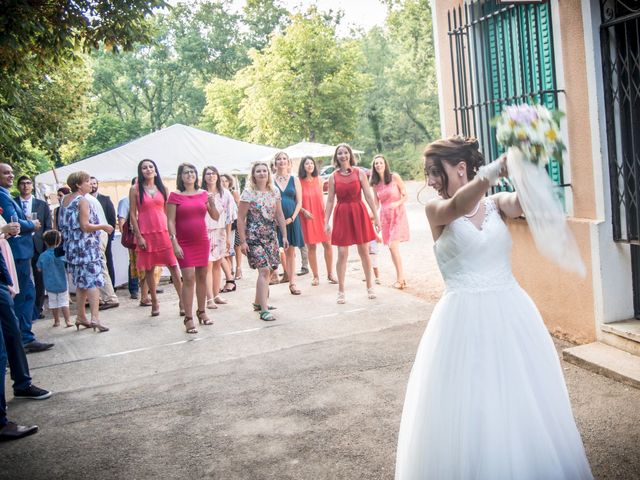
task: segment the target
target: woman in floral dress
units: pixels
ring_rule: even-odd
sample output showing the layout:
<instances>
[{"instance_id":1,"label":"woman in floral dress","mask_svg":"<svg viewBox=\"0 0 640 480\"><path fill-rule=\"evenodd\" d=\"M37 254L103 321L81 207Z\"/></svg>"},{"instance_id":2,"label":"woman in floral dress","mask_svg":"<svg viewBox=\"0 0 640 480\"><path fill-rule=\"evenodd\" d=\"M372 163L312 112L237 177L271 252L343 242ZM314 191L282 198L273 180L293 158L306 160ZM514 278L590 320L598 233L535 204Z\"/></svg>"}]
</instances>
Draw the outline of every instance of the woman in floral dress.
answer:
<instances>
[{"instance_id":1,"label":"woman in floral dress","mask_svg":"<svg viewBox=\"0 0 640 480\"><path fill-rule=\"evenodd\" d=\"M273 187L270 169L266 162L258 162L253 165L249 179L249 184L240 197L238 216L238 232L243 253L247 255L250 267L258 270L254 310L260 311L260 318L265 321L271 321L276 319L269 310L273 308L268 305L269 287L269 280L272 270L276 269L279 263L277 228L278 226L283 239L283 248L288 248L285 219L282 210L279 192Z\"/></svg>"},{"instance_id":2,"label":"woman in floral dress","mask_svg":"<svg viewBox=\"0 0 640 480\"><path fill-rule=\"evenodd\" d=\"M76 287L76 304L80 306L77 310L77 319L75 324L78 330L80 326L104 332L110 330L105 326L101 324L99 318L99 293L98 288L104 286L104 279L100 259L100 242L99 231L104 230L108 235L113 232L113 226L99 224L98 215L84 196L91 192L90 175L82 171L71 173L67 179L67 183L71 190L71 194L65 196L62 203L62 211L61 226L63 233L65 253L68 270ZM91 323L87 322L84 309L80 307L86 304L88 298L91 314Z\"/></svg>"}]
</instances>

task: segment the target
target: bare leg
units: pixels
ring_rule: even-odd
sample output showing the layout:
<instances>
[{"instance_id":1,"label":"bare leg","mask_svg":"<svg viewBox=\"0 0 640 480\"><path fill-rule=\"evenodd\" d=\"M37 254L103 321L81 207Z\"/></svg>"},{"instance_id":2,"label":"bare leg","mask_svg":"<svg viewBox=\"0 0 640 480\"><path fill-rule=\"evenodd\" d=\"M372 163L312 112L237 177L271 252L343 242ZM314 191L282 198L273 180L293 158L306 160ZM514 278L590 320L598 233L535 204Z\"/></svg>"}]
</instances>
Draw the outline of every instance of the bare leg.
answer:
<instances>
[{"instance_id":1,"label":"bare leg","mask_svg":"<svg viewBox=\"0 0 640 480\"><path fill-rule=\"evenodd\" d=\"M143 271L142 279L139 279L140 298L140 302L143 303L147 303L149 300L149 289L146 278L146 273L145 275Z\"/></svg>"},{"instance_id":2,"label":"bare leg","mask_svg":"<svg viewBox=\"0 0 640 480\"><path fill-rule=\"evenodd\" d=\"M288 277L289 281L290 289L295 286L296 275L295 266L295 251L296 247L290 247L285 251L286 257L286 266L285 271Z\"/></svg>"},{"instance_id":3,"label":"bare leg","mask_svg":"<svg viewBox=\"0 0 640 480\"><path fill-rule=\"evenodd\" d=\"M372 288L372 272L370 259L369 254L368 243L357 244L358 253L360 257L363 269L365 274L367 290L368 289Z\"/></svg>"},{"instance_id":4,"label":"bare leg","mask_svg":"<svg viewBox=\"0 0 640 480\"><path fill-rule=\"evenodd\" d=\"M89 323L86 318L85 307L87 300L88 293L87 289L77 288L76 291L76 297L77 315L78 323L82 323L87 324Z\"/></svg>"},{"instance_id":5,"label":"bare leg","mask_svg":"<svg viewBox=\"0 0 640 480\"><path fill-rule=\"evenodd\" d=\"M60 325L59 314L60 309L58 308L53 308L51 310L54 320L54 322L53 327L57 327Z\"/></svg>"},{"instance_id":6,"label":"bare leg","mask_svg":"<svg viewBox=\"0 0 640 480\"><path fill-rule=\"evenodd\" d=\"M213 274L214 266L214 262L209 260L207 267L206 285L206 289L207 303L215 297L214 290L214 272Z\"/></svg>"},{"instance_id":7,"label":"bare leg","mask_svg":"<svg viewBox=\"0 0 640 480\"><path fill-rule=\"evenodd\" d=\"M178 295L180 305L184 305L183 304L181 296L182 288L182 283L181 272L177 265L169 267L172 283Z\"/></svg>"},{"instance_id":8,"label":"bare leg","mask_svg":"<svg viewBox=\"0 0 640 480\"><path fill-rule=\"evenodd\" d=\"M323 246L325 263L327 272L327 278L334 281L333 268L333 250L332 245L328 242L323 242L322 244Z\"/></svg>"},{"instance_id":9,"label":"bare leg","mask_svg":"<svg viewBox=\"0 0 640 480\"><path fill-rule=\"evenodd\" d=\"M237 246L235 248L234 246L236 263L235 275L235 279L241 279L242 277L242 252L241 247Z\"/></svg>"},{"instance_id":10,"label":"bare leg","mask_svg":"<svg viewBox=\"0 0 640 480\"><path fill-rule=\"evenodd\" d=\"M159 311L159 306L156 288L157 287L154 272L154 268L145 271L145 282L148 287L148 292L151 298L152 306L152 311L157 312Z\"/></svg>"},{"instance_id":11,"label":"bare leg","mask_svg":"<svg viewBox=\"0 0 640 480\"><path fill-rule=\"evenodd\" d=\"M205 310L206 297L207 289L207 267L195 267L195 285L197 306L197 310L201 311Z\"/></svg>"},{"instance_id":12,"label":"bare leg","mask_svg":"<svg viewBox=\"0 0 640 480\"><path fill-rule=\"evenodd\" d=\"M336 269L337 269L338 281L338 288L339 292L344 294L344 288L347 262L348 258L348 253L349 247L339 246L338 249L338 257Z\"/></svg>"},{"instance_id":13,"label":"bare leg","mask_svg":"<svg viewBox=\"0 0 640 480\"><path fill-rule=\"evenodd\" d=\"M397 282L401 285L403 285L405 281L402 260L400 254L400 247L398 241L390 242L389 248L394 266L396 271L396 276Z\"/></svg>"},{"instance_id":14,"label":"bare leg","mask_svg":"<svg viewBox=\"0 0 640 480\"><path fill-rule=\"evenodd\" d=\"M318 265L316 253L317 249L317 244L308 244L308 255L309 265L311 269L314 281L319 279Z\"/></svg>"},{"instance_id":15,"label":"bare leg","mask_svg":"<svg viewBox=\"0 0 640 480\"><path fill-rule=\"evenodd\" d=\"M65 322L67 327L71 327L73 326L70 320L70 310L68 306L63 306L65 307L61 307L61 308Z\"/></svg>"},{"instance_id":16,"label":"bare leg","mask_svg":"<svg viewBox=\"0 0 640 480\"><path fill-rule=\"evenodd\" d=\"M91 324L100 325L99 312L99 295L100 293L98 288L92 288L86 290L89 302L91 315Z\"/></svg>"},{"instance_id":17,"label":"bare leg","mask_svg":"<svg viewBox=\"0 0 640 480\"><path fill-rule=\"evenodd\" d=\"M269 268L262 268L258 270L258 278L256 284L256 290L255 303L260 305L262 311L268 311L269 284L269 280L271 271Z\"/></svg>"},{"instance_id":18,"label":"bare leg","mask_svg":"<svg viewBox=\"0 0 640 480\"><path fill-rule=\"evenodd\" d=\"M181 269L183 282L180 297L182 301L182 306L185 312L185 316L191 318L193 317L193 302L195 283L195 267L190 267Z\"/></svg>"},{"instance_id":19,"label":"bare leg","mask_svg":"<svg viewBox=\"0 0 640 480\"><path fill-rule=\"evenodd\" d=\"M232 272L232 268L233 258L231 257L227 257L220 260L220 267L224 273L225 277L225 281L228 282L234 280L234 278Z\"/></svg>"}]
</instances>

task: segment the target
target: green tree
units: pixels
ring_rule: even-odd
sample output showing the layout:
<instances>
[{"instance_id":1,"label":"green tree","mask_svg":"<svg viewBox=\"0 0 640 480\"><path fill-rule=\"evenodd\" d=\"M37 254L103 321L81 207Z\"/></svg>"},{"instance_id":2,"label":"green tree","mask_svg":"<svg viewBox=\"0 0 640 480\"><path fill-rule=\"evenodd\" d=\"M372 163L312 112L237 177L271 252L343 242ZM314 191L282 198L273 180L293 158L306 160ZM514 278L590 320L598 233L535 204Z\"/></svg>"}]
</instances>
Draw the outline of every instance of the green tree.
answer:
<instances>
[{"instance_id":1,"label":"green tree","mask_svg":"<svg viewBox=\"0 0 640 480\"><path fill-rule=\"evenodd\" d=\"M357 42L336 39L334 20L311 9L306 15L299 14L292 16L291 22L283 32L273 36L270 44L261 52L250 53L253 63L236 74L233 86L217 83L211 85L209 91L209 104L206 109L206 119L217 130L233 124L236 132L248 132L244 138L251 141L272 144L284 144L296 142L303 139L330 143L353 140L356 128L358 114L362 107L363 93L368 84L368 77L359 71L357 67L362 58ZM235 109L233 99L237 99L238 91L242 91L244 96L239 110Z\"/></svg>"},{"instance_id":2,"label":"green tree","mask_svg":"<svg viewBox=\"0 0 640 480\"><path fill-rule=\"evenodd\" d=\"M97 47L101 42L113 49L127 49L136 41L143 41L147 38L145 18L156 7L165 5L162 0L120 0L116 1L96 0L55 0L44 2L27 2L23 0L8 0L2 2L0 30L0 156L3 161L20 161L20 165L26 165L25 172L40 161L31 155L35 150L44 151L55 159L61 136L61 119L63 124L70 107L78 103L79 85L70 85L65 99L64 80L70 69L76 68L79 53ZM40 118L31 115L38 111L43 99L52 99L47 112ZM73 81L77 78L72 76L65 79Z\"/></svg>"}]
</instances>

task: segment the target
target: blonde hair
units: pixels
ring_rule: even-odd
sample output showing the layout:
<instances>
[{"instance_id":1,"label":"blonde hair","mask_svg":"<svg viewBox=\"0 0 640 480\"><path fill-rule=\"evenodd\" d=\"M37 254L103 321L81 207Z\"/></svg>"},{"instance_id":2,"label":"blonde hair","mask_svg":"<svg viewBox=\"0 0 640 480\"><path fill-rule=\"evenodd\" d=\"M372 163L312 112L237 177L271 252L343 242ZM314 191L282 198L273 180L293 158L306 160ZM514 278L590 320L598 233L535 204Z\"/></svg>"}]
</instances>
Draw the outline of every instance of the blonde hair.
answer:
<instances>
[{"instance_id":1,"label":"blonde hair","mask_svg":"<svg viewBox=\"0 0 640 480\"><path fill-rule=\"evenodd\" d=\"M265 166L268 172L268 176L266 186L268 190L273 190L272 177L271 170L267 162L259 161L260 162L255 162L252 166L251 172L248 181L249 189L253 191L257 191L257 186L254 175L257 167L261 166Z\"/></svg>"}]
</instances>

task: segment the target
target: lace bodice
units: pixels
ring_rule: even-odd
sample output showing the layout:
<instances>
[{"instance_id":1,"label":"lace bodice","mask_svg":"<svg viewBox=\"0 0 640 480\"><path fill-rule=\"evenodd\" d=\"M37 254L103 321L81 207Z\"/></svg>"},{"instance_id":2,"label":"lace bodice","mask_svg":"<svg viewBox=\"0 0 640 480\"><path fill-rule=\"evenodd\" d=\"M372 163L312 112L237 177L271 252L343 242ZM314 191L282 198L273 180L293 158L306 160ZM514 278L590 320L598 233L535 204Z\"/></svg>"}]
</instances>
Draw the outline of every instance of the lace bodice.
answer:
<instances>
[{"instance_id":1,"label":"lace bodice","mask_svg":"<svg viewBox=\"0 0 640 480\"><path fill-rule=\"evenodd\" d=\"M484 291L501 289L516 284L511 268L511 251L512 243L510 234L493 200L486 198L484 202L485 208L485 216L480 230L464 216L457 219L446 226L434 246L435 255L446 286L446 290Z\"/></svg>"}]
</instances>

